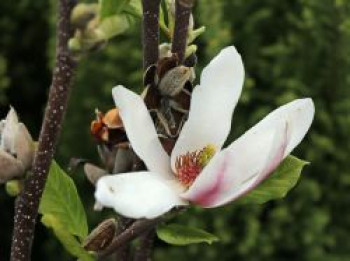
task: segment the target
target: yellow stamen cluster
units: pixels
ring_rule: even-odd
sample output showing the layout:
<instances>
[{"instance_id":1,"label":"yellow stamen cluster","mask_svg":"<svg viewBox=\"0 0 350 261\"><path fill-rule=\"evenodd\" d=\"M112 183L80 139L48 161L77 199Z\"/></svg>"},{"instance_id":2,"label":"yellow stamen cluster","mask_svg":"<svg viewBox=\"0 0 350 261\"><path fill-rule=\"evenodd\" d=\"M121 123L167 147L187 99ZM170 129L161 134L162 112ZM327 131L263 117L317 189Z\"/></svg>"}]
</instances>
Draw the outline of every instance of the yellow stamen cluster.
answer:
<instances>
[{"instance_id":1,"label":"yellow stamen cluster","mask_svg":"<svg viewBox=\"0 0 350 261\"><path fill-rule=\"evenodd\" d=\"M199 159L198 160L201 166L204 167L206 166L215 154L216 153L216 149L215 146L210 144L211 145L207 145L203 150L202 149L198 155Z\"/></svg>"}]
</instances>

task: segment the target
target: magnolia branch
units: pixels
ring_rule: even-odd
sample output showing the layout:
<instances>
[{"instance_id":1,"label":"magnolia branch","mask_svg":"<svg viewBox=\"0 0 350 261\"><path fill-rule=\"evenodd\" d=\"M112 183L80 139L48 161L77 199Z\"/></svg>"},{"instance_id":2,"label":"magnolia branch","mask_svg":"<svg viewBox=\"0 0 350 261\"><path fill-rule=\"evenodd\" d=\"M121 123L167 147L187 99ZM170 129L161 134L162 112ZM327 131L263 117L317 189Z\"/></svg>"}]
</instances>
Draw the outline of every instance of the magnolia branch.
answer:
<instances>
[{"instance_id":1,"label":"magnolia branch","mask_svg":"<svg viewBox=\"0 0 350 261\"><path fill-rule=\"evenodd\" d=\"M194 0L176 0L175 19L175 25L172 46L172 53L177 53L178 57L181 62L184 60L187 43L187 37L190 17L194 3Z\"/></svg>"},{"instance_id":2,"label":"magnolia branch","mask_svg":"<svg viewBox=\"0 0 350 261\"><path fill-rule=\"evenodd\" d=\"M31 259L31 253L32 243L34 236L36 220L39 204L44 188L51 162L55 152L57 143L66 109L74 71L76 64L72 59L69 54L67 43L70 36L70 13L76 1L70 0L59 0L58 7L57 39L56 54L56 64L53 72L53 76L49 96L39 140L38 148L33 163L32 174L28 176L23 190L16 200L13 237L11 252L11 261L27 261Z\"/></svg>"},{"instance_id":3,"label":"magnolia branch","mask_svg":"<svg viewBox=\"0 0 350 261\"><path fill-rule=\"evenodd\" d=\"M152 230L159 224L165 221L169 220L173 218L179 214L184 212L188 208L184 207L178 207L173 209L173 210L162 216L154 219L142 219L138 220L133 223L127 228L122 232L116 236L106 249L97 254L99 258L107 257L115 252L115 251L124 246L133 240L150 232ZM147 243L151 243L150 241Z\"/></svg>"},{"instance_id":4,"label":"magnolia branch","mask_svg":"<svg viewBox=\"0 0 350 261\"><path fill-rule=\"evenodd\" d=\"M143 12L143 26L142 30L143 46L143 53L144 57L143 64L145 70L151 65L156 63L158 59L159 31L159 24L160 0L142 0Z\"/></svg>"},{"instance_id":5,"label":"magnolia branch","mask_svg":"<svg viewBox=\"0 0 350 261\"><path fill-rule=\"evenodd\" d=\"M124 248L133 240L140 237L140 245L136 250L134 260L137 261L149 260L152 250L155 228L159 223L165 219L164 217L151 220L144 219L136 221L131 225L120 233L115 238L105 250L98 254L99 259L110 255L114 253L123 253ZM159 43L159 24L160 0L142 0L143 12L143 28L142 32L143 52L143 66L145 71L150 65L158 63L159 53L158 47ZM177 54L182 62L184 59L187 43L187 37L189 22L194 0L181 0L176 2L175 26L172 47L172 52Z\"/></svg>"},{"instance_id":6,"label":"magnolia branch","mask_svg":"<svg viewBox=\"0 0 350 261\"><path fill-rule=\"evenodd\" d=\"M151 229L142 235L140 237L140 242L135 252L134 259L132 260L137 261L144 261L151 260L152 255L153 245L155 234L155 228L151 228Z\"/></svg>"},{"instance_id":7,"label":"magnolia branch","mask_svg":"<svg viewBox=\"0 0 350 261\"><path fill-rule=\"evenodd\" d=\"M134 223L116 237L115 238L111 243L103 252L99 253L99 257L104 257L108 256L112 254L121 247L122 247L134 239L138 237L149 230L150 229L154 227L158 224L163 220L162 218L158 218L156 219L149 220L147 219L143 219L135 221Z\"/></svg>"}]
</instances>

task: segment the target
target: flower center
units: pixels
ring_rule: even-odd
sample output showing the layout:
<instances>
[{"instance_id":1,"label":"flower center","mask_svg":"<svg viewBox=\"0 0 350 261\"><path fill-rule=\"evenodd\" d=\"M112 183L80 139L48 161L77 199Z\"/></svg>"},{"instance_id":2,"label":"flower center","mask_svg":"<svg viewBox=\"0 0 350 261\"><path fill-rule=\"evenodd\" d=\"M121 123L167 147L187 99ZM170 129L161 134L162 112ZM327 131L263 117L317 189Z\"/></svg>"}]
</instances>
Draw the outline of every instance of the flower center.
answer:
<instances>
[{"instance_id":1,"label":"flower center","mask_svg":"<svg viewBox=\"0 0 350 261\"><path fill-rule=\"evenodd\" d=\"M187 152L186 154L178 156L175 163L176 175L179 180L183 185L187 187L191 186L194 181L203 169L209 162L215 154L216 150L215 146L211 145L208 145L201 150L192 152Z\"/></svg>"}]
</instances>

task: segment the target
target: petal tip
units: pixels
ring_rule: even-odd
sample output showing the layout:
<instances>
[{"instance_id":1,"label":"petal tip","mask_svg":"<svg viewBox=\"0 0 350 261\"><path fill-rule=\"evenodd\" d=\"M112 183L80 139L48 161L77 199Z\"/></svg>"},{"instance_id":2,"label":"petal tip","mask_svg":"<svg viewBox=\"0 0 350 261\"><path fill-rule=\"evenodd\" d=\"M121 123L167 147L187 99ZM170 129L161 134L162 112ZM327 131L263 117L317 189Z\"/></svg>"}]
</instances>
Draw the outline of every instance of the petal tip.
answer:
<instances>
[{"instance_id":1,"label":"petal tip","mask_svg":"<svg viewBox=\"0 0 350 261\"><path fill-rule=\"evenodd\" d=\"M121 95L119 94L125 90L128 90L122 85L118 85L112 88L112 95L115 100L116 100L117 97Z\"/></svg>"},{"instance_id":2,"label":"petal tip","mask_svg":"<svg viewBox=\"0 0 350 261\"><path fill-rule=\"evenodd\" d=\"M306 114L307 113L311 113L310 114L312 117L313 118L315 111L315 105L312 99L313 98L308 97L307 98L303 98L298 100L300 104L300 109L304 110Z\"/></svg>"}]
</instances>

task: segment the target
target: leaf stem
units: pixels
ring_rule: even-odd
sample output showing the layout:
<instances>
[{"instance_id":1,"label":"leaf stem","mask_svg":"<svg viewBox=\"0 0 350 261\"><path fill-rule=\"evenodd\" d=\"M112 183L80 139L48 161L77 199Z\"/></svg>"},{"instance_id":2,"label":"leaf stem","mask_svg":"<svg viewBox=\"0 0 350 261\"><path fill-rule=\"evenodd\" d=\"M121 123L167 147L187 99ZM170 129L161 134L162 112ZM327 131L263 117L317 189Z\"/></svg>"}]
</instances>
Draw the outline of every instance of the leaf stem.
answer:
<instances>
[{"instance_id":1,"label":"leaf stem","mask_svg":"<svg viewBox=\"0 0 350 261\"><path fill-rule=\"evenodd\" d=\"M57 143L65 113L74 71L77 63L70 56L67 44L71 35L70 22L70 14L73 7L77 2L74 0L59 0L58 5L58 16L57 29L56 64L53 73L53 77L42 127L40 135L38 148L33 163L32 174L28 176L23 190L16 200L13 237L11 251L11 261L27 261L31 260L31 249L34 236L36 220L39 204L45 185L50 165L55 152Z\"/></svg>"}]
</instances>

